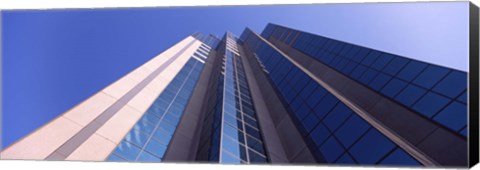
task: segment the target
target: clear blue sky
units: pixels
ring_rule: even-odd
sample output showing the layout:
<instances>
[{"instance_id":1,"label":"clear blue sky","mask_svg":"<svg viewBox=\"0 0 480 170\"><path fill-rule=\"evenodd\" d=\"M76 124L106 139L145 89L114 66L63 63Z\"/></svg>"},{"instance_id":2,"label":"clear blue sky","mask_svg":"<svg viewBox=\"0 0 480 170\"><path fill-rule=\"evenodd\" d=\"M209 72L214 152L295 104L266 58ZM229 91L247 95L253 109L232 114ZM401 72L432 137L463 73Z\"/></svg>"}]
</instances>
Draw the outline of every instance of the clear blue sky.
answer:
<instances>
[{"instance_id":1,"label":"clear blue sky","mask_svg":"<svg viewBox=\"0 0 480 170\"><path fill-rule=\"evenodd\" d=\"M447 3L421 3L343 4L263 6L156 8L68 10L57 10L3 11L2 16L3 98L2 147L7 146L79 103L185 37L195 32L210 33L220 36L227 30L239 35L246 26L259 33L270 22L385 51L465 71L468 69L468 2L449 2Z\"/></svg>"}]
</instances>

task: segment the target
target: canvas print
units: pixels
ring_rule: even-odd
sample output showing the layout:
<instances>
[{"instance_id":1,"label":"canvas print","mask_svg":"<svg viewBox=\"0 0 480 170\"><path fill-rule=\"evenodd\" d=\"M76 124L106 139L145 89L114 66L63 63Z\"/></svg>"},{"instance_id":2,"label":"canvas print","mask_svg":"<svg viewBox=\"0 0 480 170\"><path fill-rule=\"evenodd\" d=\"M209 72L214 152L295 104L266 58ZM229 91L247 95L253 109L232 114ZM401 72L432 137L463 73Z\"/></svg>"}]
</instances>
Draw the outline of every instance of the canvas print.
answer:
<instances>
[{"instance_id":1,"label":"canvas print","mask_svg":"<svg viewBox=\"0 0 480 170\"><path fill-rule=\"evenodd\" d=\"M2 87L3 93L1 160L38 160L193 163L311 165L429 167L469 167L478 162L478 109L470 106L478 104L478 8L470 2L423 2L419 3L378 3L270 5L136 8L24 10L2 10Z\"/></svg>"}]
</instances>

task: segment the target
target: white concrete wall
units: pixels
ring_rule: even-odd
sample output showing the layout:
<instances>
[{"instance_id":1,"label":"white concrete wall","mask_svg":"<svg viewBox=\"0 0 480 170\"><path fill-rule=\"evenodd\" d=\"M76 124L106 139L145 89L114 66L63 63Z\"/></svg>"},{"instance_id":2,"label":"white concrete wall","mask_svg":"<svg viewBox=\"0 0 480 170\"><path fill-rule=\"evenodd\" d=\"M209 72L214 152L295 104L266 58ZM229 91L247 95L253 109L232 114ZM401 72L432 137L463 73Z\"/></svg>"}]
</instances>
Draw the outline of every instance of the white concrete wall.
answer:
<instances>
[{"instance_id":1,"label":"white concrete wall","mask_svg":"<svg viewBox=\"0 0 480 170\"><path fill-rule=\"evenodd\" d=\"M131 72L113 83L45 125L3 150L0 155L0 159L44 159L51 154L58 148L108 108L170 58L191 42L195 41L185 52L156 77L143 89L137 94L110 119L104 124L91 136L67 157L67 160L76 160L103 161L113 150L163 90L180 70L201 44L201 42L192 37L188 37Z\"/></svg>"}]
</instances>

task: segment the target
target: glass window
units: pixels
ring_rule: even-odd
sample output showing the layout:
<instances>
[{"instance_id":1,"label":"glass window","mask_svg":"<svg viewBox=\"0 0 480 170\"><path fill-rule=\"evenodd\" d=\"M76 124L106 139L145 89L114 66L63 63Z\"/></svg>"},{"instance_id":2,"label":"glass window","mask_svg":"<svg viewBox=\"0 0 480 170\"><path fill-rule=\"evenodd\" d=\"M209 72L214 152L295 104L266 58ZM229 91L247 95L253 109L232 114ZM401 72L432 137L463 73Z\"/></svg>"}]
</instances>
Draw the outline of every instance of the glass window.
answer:
<instances>
[{"instance_id":1,"label":"glass window","mask_svg":"<svg viewBox=\"0 0 480 170\"><path fill-rule=\"evenodd\" d=\"M426 67L427 67L427 64L420 62L412 60L398 73L397 77L398 77L408 82L412 80Z\"/></svg>"},{"instance_id":2,"label":"glass window","mask_svg":"<svg viewBox=\"0 0 480 170\"><path fill-rule=\"evenodd\" d=\"M306 117L305 118L302 123L305 128L307 132L309 132L314 128L317 123L318 125L319 120L315 114L313 113L310 114Z\"/></svg>"},{"instance_id":3,"label":"glass window","mask_svg":"<svg viewBox=\"0 0 480 170\"><path fill-rule=\"evenodd\" d=\"M464 128L462 131L459 132L464 136L467 136L468 134L468 130L467 129L469 128L465 127Z\"/></svg>"},{"instance_id":4,"label":"glass window","mask_svg":"<svg viewBox=\"0 0 480 170\"><path fill-rule=\"evenodd\" d=\"M354 144L350 151L352 155L359 163L364 164L373 164L380 160L384 156L392 150L396 146L379 132L375 129L371 128L358 142Z\"/></svg>"},{"instance_id":5,"label":"glass window","mask_svg":"<svg viewBox=\"0 0 480 170\"><path fill-rule=\"evenodd\" d=\"M433 119L446 126L455 131L459 130L465 126L467 122L467 110L466 105L462 104L458 102L453 102L450 104L433 118Z\"/></svg>"},{"instance_id":6,"label":"glass window","mask_svg":"<svg viewBox=\"0 0 480 170\"><path fill-rule=\"evenodd\" d=\"M394 57L394 59L383 69L383 73L384 72L393 76L397 74L408 62L409 60L402 57Z\"/></svg>"},{"instance_id":7,"label":"glass window","mask_svg":"<svg viewBox=\"0 0 480 170\"><path fill-rule=\"evenodd\" d=\"M336 163L343 164L356 164L356 163L353 159L348 153L344 153L336 162Z\"/></svg>"},{"instance_id":8,"label":"glass window","mask_svg":"<svg viewBox=\"0 0 480 170\"><path fill-rule=\"evenodd\" d=\"M356 62L359 63L364 59L364 57L372 50L370 50L366 48L360 47L360 49L357 53L353 55L351 59Z\"/></svg>"},{"instance_id":9,"label":"glass window","mask_svg":"<svg viewBox=\"0 0 480 170\"><path fill-rule=\"evenodd\" d=\"M398 94L407 84L407 83L399 79L395 78L393 78L381 91L381 93L392 98Z\"/></svg>"},{"instance_id":10,"label":"glass window","mask_svg":"<svg viewBox=\"0 0 480 170\"><path fill-rule=\"evenodd\" d=\"M360 76L368 69L366 67L362 65L358 65L354 70L355 71L351 72L350 77L351 77L356 80L359 80Z\"/></svg>"},{"instance_id":11,"label":"glass window","mask_svg":"<svg viewBox=\"0 0 480 170\"><path fill-rule=\"evenodd\" d=\"M399 93L395 99L401 103L407 106L410 106L422 96L426 93L426 89L425 91L424 89L419 87L412 84L409 84L406 88Z\"/></svg>"},{"instance_id":12,"label":"glass window","mask_svg":"<svg viewBox=\"0 0 480 170\"><path fill-rule=\"evenodd\" d=\"M343 68L342 71L344 74L349 75L352 71L358 64L354 62L348 62L348 65L347 63L346 67Z\"/></svg>"},{"instance_id":13,"label":"glass window","mask_svg":"<svg viewBox=\"0 0 480 170\"><path fill-rule=\"evenodd\" d=\"M320 151L327 161L328 162L333 162L344 152L344 148L331 136L319 149Z\"/></svg>"},{"instance_id":14,"label":"glass window","mask_svg":"<svg viewBox=\"0 0 480 170\"><path fill-rule=\"evenodd\" d=\"M136 158L140 151L140 148L124 140L124 141L119 144L114 152L114 154L118 155L124 158L129 161L135 161Z\"/></svg>"},{"instance_id":15,"label":"glass window","mask_svg":"<svg viewBox=\"0 0 480 170\"><path fill-rule=\"evenodd\" d=\"M315 81L311 80L308 83L303 89L300 93L300 95L301 95L303 99L307 99L312 93L318 85ZM312 105L310 106L314 106L316 105Z\"/></svg>"},{"instance_id":16,"label":"glass window","mask_svg":"<svg viewBox=\"0 0 480 170\"><path fill-rule=\"evenodd\" d=\"M111 154L107 159L107 161L119 162L124 161L126 160L114 154Z\"/></svg>"},{"instance_id":17,"label":"glass window","mask_svg":"<svg viewBox=\"0 0 480 170\"><path fill-rule=\"evenodd\" d=\"M418 101L413 107L413 109L428 117L430 117L434 115L436 113L449 102L449 99L441 96L435 93L431 92L429 92Z\"/></svg>"},{"instance_id":18,"label":"glass window","mask_svg":"<svg viewBox=\"0 0 480 170\"><path fill-rule=\"evenodd\" d=\"M328 93L325 96L317 106L313 110L317 116L318 117L321 119L337 104L338 100L337 98L332 95Z\"/></svg>"},{"instance_id":19,"label":"glass window","mask_svg":"<svg viewBox=\"0 0 480 170\"><path fill-rule=\"evenodd\" d=\"M368 84L378 73L378 72L372 69L367 69L360 78L360 82L362 82L364 84Z\"/></svg>"},{"instance_id":20,"label":"glass window","mask_svg":"<svg viewBox=\"0 0 480 170\"><path fill-rule=\"evenodd\" d=\"M330 133L326 127L321 123L319 123L313 130L310 134L312 140L314 141L317 146L324 142L330 134Z\"/></svg>"},{"instance_id":21,"label":"glass window","mask_svg":"<svg viewBox=\"0 0 480 170\"><path fill-rule=\"evenodd\" d=\"M433 90L441 94L443 94L449 97L454 98L458 96L462 92L466 89L467 85L467 74L459 71L452 71L442 80L433 88Z\"/></svg>"},{"instance_id":22,"label":"glass window","mask_svg":"<svg viewBox=\"0 0 480 170\"><path fill-rule=\"evenodd\" d=\"M125 138L125 140L129 141L129 142L141 147L147 142L148 138L149 137L145 134L139 131L135 130L131 130L127 135Z\"/></svg>"},{"instance_id":23,"label":"glass window","mask_svg":"<svg viewBox=\"0 0 480 170\"><path fill-rule=\"evenodd\" d=\"M317 88L313 91L307 99L306 101L308 105L312 107L312 108L316 106L319 101L324 97L327 92L324 88L321 87L313 81L311 81L311 83L315 83Z\"/></svg>"},{"instance_id":24,"label":"glass window","mask_svg":"<svg viewBox=\"0 0 480 170\"><path fill-rule=\"evenodd\" d=\"M463 92L463 94L456 99L464 103L467 103L467 93L466 92L467 91Z\"/></svg>"},{"instance_id":25,"label":"glass window","mask_svg":"<svg viewBox=\"0 0 480 170\"><path fill-rule=\"evenodd\" d=\"M153 136L155 140L157 140L166 145L168 145L172 136L163 130L162 129L158 129L154 132Z\"/></svg>"},{"instance_id":26,"label":"glass window","mask_svg":"<svg viewBox=\"0 0 480 170\"><path fill-rule=\"evenodd\" d=\"M226 136L224 136L222 140L222 149L226 150L227 151L237 157L240 157L240 149L238 141Z\"/></svg>"},{"instance_id":27,"label":"glass window","mask_svg":"<svg viewBox=\"0 0 480 170\"><path fill-rule=\"evenodd\" d=\"M399 148L397 148L397 149L385 158L380 164L387 165L403 166L412 165L420 165L419 162L418 162L407 153L401 149Z\"/></svg>"},{"instance_id":28,"label":"glass window","mask_svg":"<svg viewBox=\"0 0 480 170\"><path fill-rule=\"evenodd\" d=\"M151 153L157 156L158 157L162 158L167 148L166 147L166 146L154 140L150 140L146 146L145 150L146 150Z\"/></svg>"},{"instance_id":29,"label":"glass window","mask_svg":"<svg viewBox=\"0 0 480 170\"><path fill-rule=\"evenodd\" d=\"M323 121L328 128L332 131L333 131L340 126L341 122L342 123L351 115L352 111L346 106L343 103L339 102L335 108L327 115Z\"/></svg>"},{"instance_id":30,"label":"glass window","mask_svg":"<svg viewBox=\"0 0 480 170\"><path fill-rule=\"evenodd\" d=\"M368 67L374 63L377 59L378 57L381 53L377 51L373 51L373 49L363 60L361 63L366 66Z\"/></svg>"},{"instance_id":31,"label":"glass window","mask_svg":"<svg viewBox=\"0 0 480 170\"><path fill-rule=\"evenodd\" d=\"M138 160L142 161L143 162L160 162L160 158L157 157L145 151L142 151L139 156Z\"/></svg>"},{"instance_id":32,"label":"glass window","mask_svg":"<svg viewBox=\"0 0 480 170\"><path fill-rule=\"evenodd\" d=\"M449 71L448 69L433 65L429 65L413 82L414 83L421 86L422 87L429 89L444 77Z\"/></svg>"},{"instance_id":33,"label":"glass window","mask_svg":"<svg viewBox=\"0 0 480 170\"><path fill-rule=\"evenodd\" d=\"M372 80L369 84L369 86L373 89L378 91L379 90L391 79L391 77L385 74L381 73L379 73L376 78Z\"/></svg>"},{"instance_id":34,"label":"glass window","mask_svg":"<svg viewBox=\"0 0 480 170\"><path fill-rule=\"evenodd\" d=\"M155 126L151 124L146 122L140 121L136 123L134 127L134 129L144 132L148 134L151 134L153 131L154 127Z\"/></svg>"},{"instance_id":35,"label":"glass window","mask_svg":"<svg viewBox=\"0 0 480 170\"><path fill-rule=\"evenodd\" d=\"M353 114L335 133L335 135L339 141L344 145L342 146L348 147L364 133L370 128L369 124L366 122L361 118L355 114Z\"/></svg>"},{"instance_id":36,"label":"glass window","mask_svg":"<svg viewBox=\"0 0 480 170\"><path fill-rule=\"evenodd\" d=\"M221 161L220 161L221 163L230 164L238 164L242 161L239 160L239 158L234 157L230 154L225 151L223 151L221 155L222 155L221 157Z\"/></svg>"},{"instance_id":37,"label":"glass window","mask_svg":"<svg viewBox=\"0 0 480 170\"><path fill-rule=\"evenodd\" d=\"M249 152L249 156L250 162L255 163L263 163L267 162L266 158L255 152L249 149L248 152Z\"/></svg>"},{"instance_id":38,"label":"glass window","mask_svg":"<svg viewBox=\"0 0 480 170\"><path fill-rule=\"evenodd\" d=\"M390 62L391 59L392 61L393 56L389 54L383 53L382 52L382 56L381 54L376 61L371 65L371 67L377 70L382 70L385 66L386 65Z\"/></svg>"}]
</instances>

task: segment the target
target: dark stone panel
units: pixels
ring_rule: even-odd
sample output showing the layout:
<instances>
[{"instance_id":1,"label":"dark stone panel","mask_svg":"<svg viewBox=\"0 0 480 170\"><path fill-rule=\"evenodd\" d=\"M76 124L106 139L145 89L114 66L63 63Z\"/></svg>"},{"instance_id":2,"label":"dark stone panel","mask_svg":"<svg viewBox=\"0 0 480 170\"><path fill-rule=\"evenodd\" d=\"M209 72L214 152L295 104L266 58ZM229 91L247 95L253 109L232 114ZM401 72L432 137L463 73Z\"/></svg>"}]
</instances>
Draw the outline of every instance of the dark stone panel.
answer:
<instances>
[{"instance_id":1,"label":"dark stone panel","mask_svg":"<svg viewBox=\"0 0 480 170\"><path fill-rule=\"evenodd\" d=\"M263 83L258 83L255 78L255 73L261 73L260 67L253 62L257 62L252 58L247 58L242 49L239 49L242 57L242 62L244 67L247 80L250 88L252 100L255 107L257 119L263 136L263 141L265 145L266 151L271 163L277 163L288 162L287 157L279 138L269 112L268 107L273 105L267 105L261 93L261 89L266 89L264 88L260 88L259 84L265 84ZM254 70L253 68L257 68Z\"/></svg>"},{"instance_id":2,"label":"dark stone panel","mask_svg":"<svg viewBox=\"0 0 480 170\"><path fill-rule=\"evenodd\" d=\"M414 113L401 106L386 99L382 99L371 109L368 112L383 124L397 133L405 139L411 143L415 145L419 143L434 131L438 126L429 121L424 118L420 117Z\"/></svg>"},{"instance_id":3,"label":"dark stone panel","mask_svg":"<svg viewBox=\"0 0 480 170\"><path fill-rule=\"evenodd\" d=\"M466 141L460 138L456 138L452 137L450 132L441 128L437 128L434 132L418 145L417 144L418 148L431 157L443 166L456 167L466 167L468 164L468 160L467 155L468 153Z\"/></svg>"},{"instance_id":4,"label":"dark stone panel","mask_svg":"<svg viewBox=\"0 0 480 170\"><path fill-rule=\"evenodd\" d=\"M208 95L208 86L210 78L212 74L213 68L213 62L215 62L216 56L216 52L212 49L205 63L203 70L191 96L185 109L183 115L171 140L164 157L163 161L168 162L186 162L195 160L197 151L200 140L201 128L200 128L203 124L207 104L205 103Z\"/></svg>"}]
</instances>

